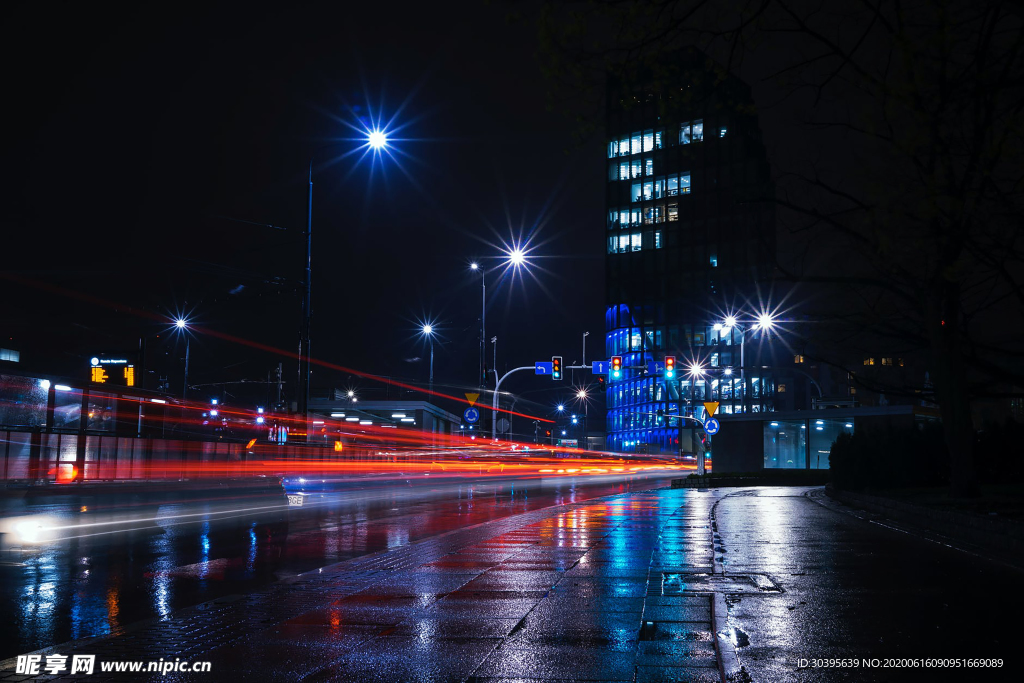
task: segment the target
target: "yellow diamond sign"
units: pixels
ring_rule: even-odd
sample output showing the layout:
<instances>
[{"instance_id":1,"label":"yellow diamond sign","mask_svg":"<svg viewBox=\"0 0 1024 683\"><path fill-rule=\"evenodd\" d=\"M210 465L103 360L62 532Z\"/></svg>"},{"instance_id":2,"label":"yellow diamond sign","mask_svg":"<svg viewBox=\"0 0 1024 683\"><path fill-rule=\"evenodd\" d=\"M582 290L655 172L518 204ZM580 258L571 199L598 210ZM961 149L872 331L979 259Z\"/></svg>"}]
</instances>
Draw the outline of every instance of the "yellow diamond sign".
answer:
<instances>
[{"instance_id":1,"label":"yellow diamond sign","mask_svg":"<svg viewBox=\"0 0 1024 683\"><path fill-rule=\"evenodd\" d=\"M480 394L478 393L465 393L465 396L470 406L473 406L479 398Z\"/></svg>"},{"instance_id":2,"label":"yellow diamond sign","mask_svg":"<svg viewBox=\"0 0 1024 683\"><path fill-rule=\"evenodd\" d=\"M703 404L707 412L709 417L713 417L717 411L719 406L719 402L704 402Z\"/></svg>"}]
</instances>

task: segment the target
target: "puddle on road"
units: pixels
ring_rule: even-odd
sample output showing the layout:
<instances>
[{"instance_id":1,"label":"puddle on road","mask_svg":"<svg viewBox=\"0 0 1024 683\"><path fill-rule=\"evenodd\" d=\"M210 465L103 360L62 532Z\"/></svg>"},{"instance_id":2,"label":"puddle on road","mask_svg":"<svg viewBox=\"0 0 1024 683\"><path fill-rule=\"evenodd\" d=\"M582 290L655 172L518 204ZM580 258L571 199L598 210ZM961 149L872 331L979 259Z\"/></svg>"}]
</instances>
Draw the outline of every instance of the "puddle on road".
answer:
<instances>
[{"instance_id":1,"label":"puddle on road","mask_svg":"<svg viewBox=\"0 0 1024 683\"><path fill-rule=\"evenodd\" d=\"M747 575L720 575L705 573L662 573L661 595L676 595L692 592L704 593L708 592L729 593L778 593L782 592L781 588L770 578L764 575L753 574Z\"/></svg>"}]
</instances>

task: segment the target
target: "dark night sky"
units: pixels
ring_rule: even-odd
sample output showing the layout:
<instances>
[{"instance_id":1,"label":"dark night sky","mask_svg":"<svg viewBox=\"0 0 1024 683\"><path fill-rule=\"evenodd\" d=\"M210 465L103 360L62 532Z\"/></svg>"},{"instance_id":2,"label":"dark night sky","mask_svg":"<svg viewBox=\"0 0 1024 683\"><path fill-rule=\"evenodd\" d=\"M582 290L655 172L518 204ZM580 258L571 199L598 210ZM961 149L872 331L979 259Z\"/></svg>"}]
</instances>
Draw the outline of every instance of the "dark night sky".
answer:
<instances>
[{"instance_id":1,"label":"dark night sky","mask_svg":"<svg viewBox=\"0 0 1024 683\"><path fill-rule=\"evenodd\" d=\"M478 356L479 280L468 273L469 260L497 255L501 239L529 237L535 247L537 279L502 284L488 306L488 336L498 335L499 367L529 364L560 352L568 363L580 358L581 333L589 329L590 357L603 347L603 172L601 140L574 148L572 122L547 108L532 23L508 24L505 4L472 3L365 5L336 4L322 9L138 9L128 12L98 5L20 6L5 22L4 75L7 127L3 158L3 270L114 302L118 311L24 285L4 282L3 343L21 351L26 366L71 374L93 350L134 348L140 335L161 330L147 315L191 309L200 325L291 351L297 340L300 301L296 288L266 283L268 277L301 278L306 200L305 168L311 153L325 142L354 135L344 124L368 112L396 121L401 152L381 165L347 159L320 169L314 177L314 357L362 370L426 382L426 348L414 338L415 320L432 314L447 341L435 357L436 384L473 385ZM203 335L192 348L195 383L263 377L279 358ZM226 216L295 228L287 233L216 218ZM522 392L547 386L526 377L509 388ZM359 144L345 141L321 159ZM286 364L286 380L294 379L294 362ZM347 385L344 374L329 383Z\"/></svg>"}]
</instances>

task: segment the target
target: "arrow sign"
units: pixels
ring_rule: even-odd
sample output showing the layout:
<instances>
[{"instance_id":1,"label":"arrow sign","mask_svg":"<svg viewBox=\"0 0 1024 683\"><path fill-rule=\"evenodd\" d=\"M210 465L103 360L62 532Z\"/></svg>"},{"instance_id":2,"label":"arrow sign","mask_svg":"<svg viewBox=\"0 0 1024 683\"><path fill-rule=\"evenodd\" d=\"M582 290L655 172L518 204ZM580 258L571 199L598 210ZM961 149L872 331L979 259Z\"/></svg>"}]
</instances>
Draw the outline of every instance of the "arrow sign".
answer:
<instances>
[{"instance_id":1,"label":"arrow sign","mask_svg":"<svg viewBox=\"0 0 1024 683\"><path fill-rule=\"evenodd\" d=\"M466 392L465 396L470 406L474 406L480 395L479 393L470 393Z\"/></svg>"},{"instance_id":2,"label":"arrow sign","mask_svg":"<svg viewBox=\"0 0 1024 683\"><path fill-rule=\"evenodd\" d=\"M606 375L609 373L609 369L610 363L607 361L592 361L592 374L601 374Z\"/></svg>"},{"instance_id":3,"label":"arrow sign","mask_svg":"<svg viewBox=\"0 0 1024 683\"><path fill-rule=\"evenodd\" d=\"M464 419L466 423L471 424L476 423L479 419L480 415L479 410L473 407L469 407L464 412Z\"/></svg>"},{"instance_id":4,"label":"arrow sign","mask_svg":"<svg viewBox=\"0 0 1024 683\"><path fill-rule=\"evenodd\" d=\"M535 375L546 375L551 376L553 363L549 361L550 362L535 362Z\"/></svg>"},{"instance_id":5,"label":"arrow sign","mask_svg":"<svg viewBox=\"0 0 1024 683\"><path fill-rule=\"evenodd\" d=\"M659 373L664 369L664 365L663 361L652 361L648 363L648 373L654 375Z\"/></svg>"},{"instance_id":6,"label":"arrow sign","mask_svg":"<svg viewBox=\"0 0 1024 683\"><path fill-rule=\"evenodd\" d=\"M719 406L719 402L704 402L703 404L707 413L709 418L713 417L717 411Z\"/></svg>"}]
</instances>

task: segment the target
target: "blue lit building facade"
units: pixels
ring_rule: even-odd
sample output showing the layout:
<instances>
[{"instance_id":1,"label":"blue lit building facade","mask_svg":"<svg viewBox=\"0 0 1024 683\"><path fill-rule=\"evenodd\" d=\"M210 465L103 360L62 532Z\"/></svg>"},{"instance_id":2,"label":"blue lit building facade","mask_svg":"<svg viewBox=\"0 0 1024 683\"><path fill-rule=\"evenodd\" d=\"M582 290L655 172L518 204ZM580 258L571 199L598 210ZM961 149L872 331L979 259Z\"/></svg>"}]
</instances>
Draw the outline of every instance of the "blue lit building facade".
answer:
<instances>
[{"instance_id":1,"label":"blue lit building facade","mask_svg":"<svg viewBox=\"0 0 1024 683\"><path fill-rule=\"evenodd\" d=\"M732 78L721 81L705 67L705 58L695 53L680 55L678 73L669 86L660 75L656 87L610 83L607 118L606 267L606 357L623 356L622 378L609 377L607 388L607 448L624 452L680 452L693 452L675 414L702 418L704 400L720 400L722 414L774 411L775 385L770 337L750 324L763 296L767 297L774 265L775 228L769 167L748 88ZM649 363L674 355L679 366L675 377L667 381L662 371L649 372ZM738 318L731 328L721 324L730 313ZM687 373L692 363L702 367L700 376Z\"/></svg>"}]
</instances>

